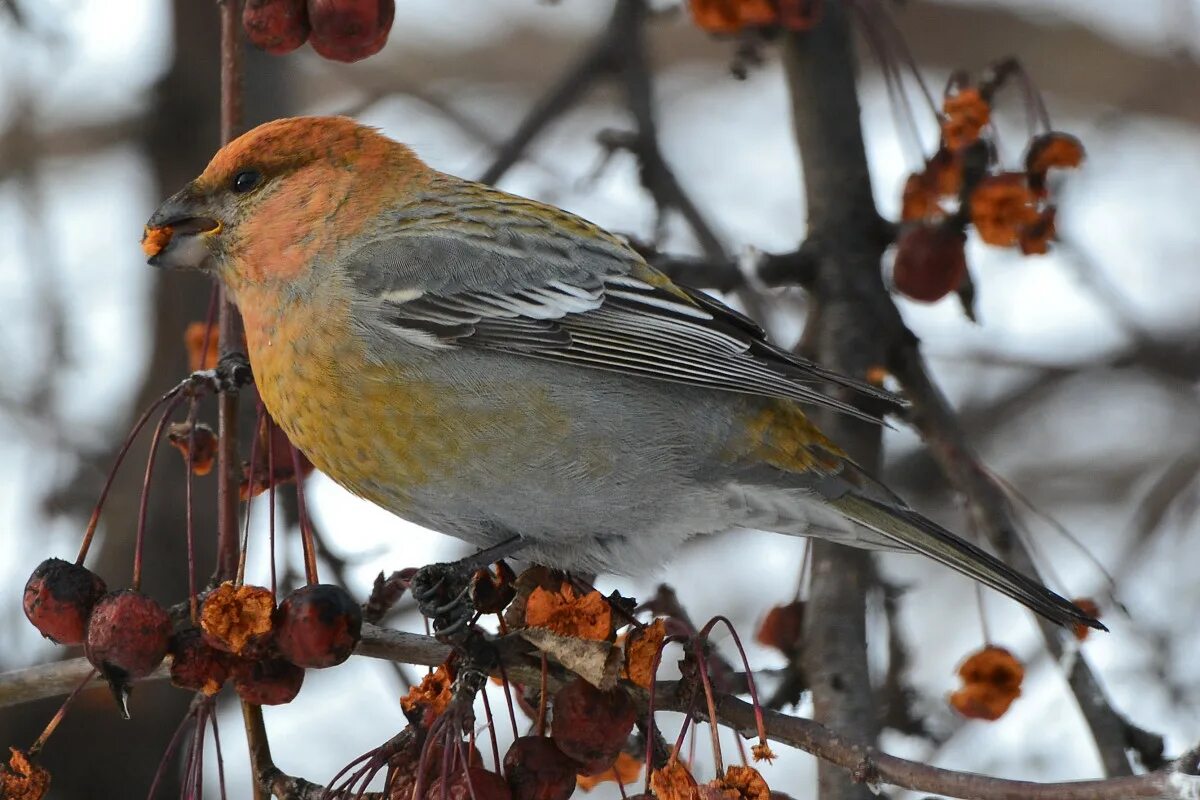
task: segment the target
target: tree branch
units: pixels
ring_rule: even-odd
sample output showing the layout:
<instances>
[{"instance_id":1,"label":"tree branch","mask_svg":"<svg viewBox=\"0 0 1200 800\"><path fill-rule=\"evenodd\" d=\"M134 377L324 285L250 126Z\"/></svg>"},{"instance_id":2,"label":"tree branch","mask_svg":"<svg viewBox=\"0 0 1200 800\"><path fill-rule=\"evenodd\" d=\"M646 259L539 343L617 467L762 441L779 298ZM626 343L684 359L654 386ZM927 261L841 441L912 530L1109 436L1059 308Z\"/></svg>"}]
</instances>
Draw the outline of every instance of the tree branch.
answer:
<instances>
[{"instance_id":1,"label":"tree branch","mask_svg":"<svg viewBox=\"0 0 1200 800\"><path fill-rule=\"evenodd\" d=\"M862 135L849 27L843 1L831 0L823 5L823 19L808 33L785 32L782 57L791 98L795 136L802 161L808 220L808 248L817 254L813 295L815 307L807 322L804 341L819 362L844 374L863 377L872 366L882 363L885 334L902 326L881 281L880 263L887 236L874 204ZM812 585L805 616L804 669L813 693L815 718L850 737L856 747L866 747L877 738L878 722L866 660L865 599L874 576L869 554L818 540L813 542ZM841 415L825 414L820 427L870 472L878 473L881 461L881 429ZM870 797L869 791L823 760L817 773L822 800L846 800Z\"/></svg>"},{"instance_id":2,"label":"tree branch","mask_svg":"<svg viewBox=\"0 0 1200 800\"><path fill-rule=\"evenodd\" d=\"M847 774L852 782L885 785L973 800L1100 800L1150 797L1189 800L1200 790L1200 778L1196 778L1198 751L1191 751L1163 769L1143 775L1100 780L1046 783L1010 780L939 768L892 756L862 743L857 735L847 736L820 723L771 710L762 710L768 739L806 752ZM0 708L37 698L68 694L93 667L83 658L0 674ZM444 662L451 649L432 637L365 625L357 654L402 663L430 666ZM284 800L307 800L321 796L322 789L307 781L283 774L274 766L257 708L244 707L253 771L261 786ZM536 684L541 671L533 647L515 635L496 640L500 660L510 681ZM718 722L748 737L756 735L754 706L732 694L716 692ZM686 713L693 708L694 687L682 681L660 681L656 687L656 710ZM552 667L549 680L552 689L561 685L570 677L562 668ZM634 686L627 687L644 709L649 695ZM169 674L165 665L144 681L164 680ZM93 686L104 686L98 679Z\"/></svg>"}]
</instances>

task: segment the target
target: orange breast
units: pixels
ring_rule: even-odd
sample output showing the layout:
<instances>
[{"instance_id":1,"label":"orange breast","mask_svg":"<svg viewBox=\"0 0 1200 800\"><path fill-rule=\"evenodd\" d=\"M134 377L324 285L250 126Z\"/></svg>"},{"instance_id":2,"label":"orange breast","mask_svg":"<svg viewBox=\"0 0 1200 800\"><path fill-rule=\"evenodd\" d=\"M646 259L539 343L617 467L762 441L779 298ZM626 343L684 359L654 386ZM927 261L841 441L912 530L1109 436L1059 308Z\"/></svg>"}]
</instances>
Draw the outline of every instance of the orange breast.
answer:
<instances>
[{"instance_id":1,"label":"orange breast","mask_svg":"<svg viewBox=\"0 0 1200 800\"><path fill-rule=\"evenodd\" d=\"M567 435L567 420L549 405L541 388L494 383L469 396L444 381L432 383L410 366L367 361L363 343L351 332L348 309L326 308L319 314L292 309L282 316L258 313L252 295L239 297L247 330L247 343L258 389L269 412L291 439L318 468L344 487L397 513L404 514L414 490L427 483L447 481L469 493L473 482L496 482L495 466L531 457L531 451L553 445L556 439Z\"/></svg>"}]
</instances>

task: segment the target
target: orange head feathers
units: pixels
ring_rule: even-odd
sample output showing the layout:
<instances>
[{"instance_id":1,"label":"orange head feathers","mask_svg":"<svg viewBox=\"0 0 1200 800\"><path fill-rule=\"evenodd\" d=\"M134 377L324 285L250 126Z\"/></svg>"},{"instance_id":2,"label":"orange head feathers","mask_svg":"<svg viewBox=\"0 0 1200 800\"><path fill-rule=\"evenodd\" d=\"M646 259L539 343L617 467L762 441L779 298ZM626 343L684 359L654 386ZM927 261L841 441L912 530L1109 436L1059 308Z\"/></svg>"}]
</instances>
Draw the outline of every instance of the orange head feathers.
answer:
<instances>
[{"instance_id":1,"label":"orange head feathers","mask_svg":"<svg viewBox=\"0 0 1200 800\"><path fill-rule=\"evenodd\" d=\"M234 140L217 152L202 174L163 204L147 223L147 241L152 243L152 263L166 267L215 269L235 294L242 286L304 279L343 242L350 240L383 211L402 202L431 171L407 147L382 135L377 130L345 117L296 117L264 123Z\"/></svg>"}]
</instances>

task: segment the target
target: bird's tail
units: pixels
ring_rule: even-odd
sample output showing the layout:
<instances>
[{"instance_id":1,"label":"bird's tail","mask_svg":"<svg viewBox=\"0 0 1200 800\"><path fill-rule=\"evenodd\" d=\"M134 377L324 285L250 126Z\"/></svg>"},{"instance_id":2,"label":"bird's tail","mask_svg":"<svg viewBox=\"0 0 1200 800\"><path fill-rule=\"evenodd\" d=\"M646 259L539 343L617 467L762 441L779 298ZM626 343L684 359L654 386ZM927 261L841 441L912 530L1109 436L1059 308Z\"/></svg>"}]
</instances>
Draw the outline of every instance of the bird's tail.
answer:
<instances>
[{"instance_id":1,"label":"bird's tail","mask_svg":"<svg viewBox=\"0 0 1200 800\"><path fill-rule=\"evenodd\" d=\"M929 557L1005 594L1053 622L1068 627L1080 624L1101 630L1107 630L1102 624L1069 601L1048 589L1038 582L1018 572L983 550L957 536L916 512L903 506L889 504L854 493L848 493L829 501L847 518L905 547Z\"/></svg>"}]
</instances>

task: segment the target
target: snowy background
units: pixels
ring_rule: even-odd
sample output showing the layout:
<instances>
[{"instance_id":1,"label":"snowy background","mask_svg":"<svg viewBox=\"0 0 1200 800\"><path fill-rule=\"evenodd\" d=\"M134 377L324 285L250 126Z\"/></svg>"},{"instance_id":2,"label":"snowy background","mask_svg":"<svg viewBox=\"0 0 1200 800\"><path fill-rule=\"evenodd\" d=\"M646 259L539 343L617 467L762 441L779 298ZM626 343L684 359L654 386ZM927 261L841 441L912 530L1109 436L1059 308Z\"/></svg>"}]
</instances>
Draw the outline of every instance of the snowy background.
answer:
<instances>
[{"instance_id":1,"label":"snowy background","mask_svg":"<svg viewBox=\"0 0 1200 800\"><path fill-rule=\"evenodd\" d=\"M1107 608L1108 633L1082 646L1118 708L1143 727L1165 734L1171 754L1200 739L1200 635L1193 624L1200 602L1196 579L1200 360L1200 235L1195 198L1200 179L1200 35L1192 2L1169 0L1126 3L1067 0L913 2L896 13L930 85L938 88L955 66L977 69L1007 54L1021 57L1044 92L1056 128L1078 134L1088 149L1088 163L1062 185L1059 229L1064 242L1050 256L1027 258L972 242L967 253L979 295L979 326L966 321L952 298L931 306L899 302L988 466L1065 526L1114 577L1129 617ZM148 374L163 286L177 279L147 269L137 244L144 219L175 186L159 185L167 172L183 179L203 168L203 156L162 168L140 134L191 100L156 89L175 59L172 4L145 0L0 1L0 338L6 358L0 385L0 537L0 668L11 669L59 657L21 617L18 590L38 560L74 552L101 475L143 392L160 393L181 373ZM383 55L351 67L323 63L306 49L273 65L288 90L281 114L353 110L442 169L473 178L486 167L498 142L606 20L605 1L405 0ZM731 249L790 250L803 238L803 198L782 73L774 54L743 83L728 77L729 45L711 41L679 14L655 21L652 31L663 152ZM1100 767L1058 667L1047 658L1028 614L993 595L983 599L992 638L1020 655L1030 670L1023 698L998 723L959 723L945 705L957 662L983 642L973 590L967 580L914 559L888 555L881 563L887 577L907 587L900 615L912 648L912 681L933 729L953 734L943 745L887 733L882 743L896 754L1006 777L1049 780L1097 776ZM614 91L601 88L550 128L500 184L507 190L554 202L614 230L650 237L656 212L630 158L618 155L602 169L596 131L627 125ZM297 703L265 712L279 767L320 782L403 726L396 674L386 665L358 658L337 670L310 672ZM689 545L663 573L637 581L600 579L600 589L647 597L659 579L674 585L694 620L729 614L748 638L767 607L792 599L803 554L799 542L754 532L739 532ZM376 572L455 557L461 545L397 520L316 476L308 490L315 516L337 554L351 562L351 590L363 597ZM898 133L879 75L865 54L862 81L863 115L877 201L885 216L897 213L901 184L919 157ZM888 431L888 480L924 511L963 531L967 522L909 430ZM1103 593L1103 574L1043 518L1026 517L1055 587L1072 596ZM789 752L763 773L773 787L804 798L812 787L813 761ZM244 797L247 766L232 704L222 727L232 797ZM788 345L798 333L802 299L787 290L770 297L774 335ZM1014 92L999 117L1004 157L1015 164L1024 138L1023 110ZM675 221L663 249L694 253L696 246ZM754 666L781 666L778 653L752 645ZM266 580L263 546L253 547L249 577ZM107 698L97 693L80 714L108 715ZM216 136L180 147L189 154L213 149ZM266 510L260 502L251 522L261 531ZM52 740L46 757L70 760ZM152 530L154 536L182 538L182 530ZM919 23L945 15L945 30ZM105 576L113 587L128 579L119 571ZM158 753L127 756L154 765ZM215 118L214 104L190 112ZM923 119L927 150L935 129ZM679 723L663 717L669 737Z\"/></svg>"}]
</instances>

